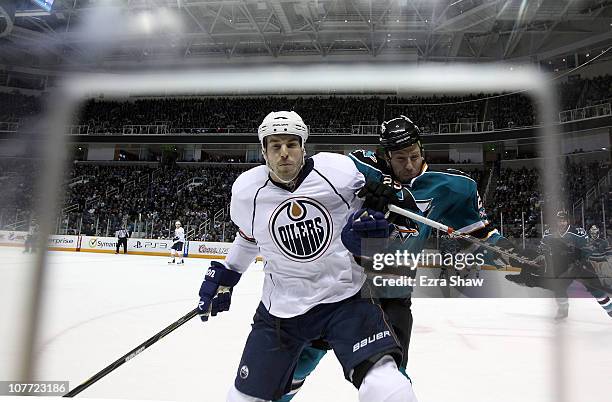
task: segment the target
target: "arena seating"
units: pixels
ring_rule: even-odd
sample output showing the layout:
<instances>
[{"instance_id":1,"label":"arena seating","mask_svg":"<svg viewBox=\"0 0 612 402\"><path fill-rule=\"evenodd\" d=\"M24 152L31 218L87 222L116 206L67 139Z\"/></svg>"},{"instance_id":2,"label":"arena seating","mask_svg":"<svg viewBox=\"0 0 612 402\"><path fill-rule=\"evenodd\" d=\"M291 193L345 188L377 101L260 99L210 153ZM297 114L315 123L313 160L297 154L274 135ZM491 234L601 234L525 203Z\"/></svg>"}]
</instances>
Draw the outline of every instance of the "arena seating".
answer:
<instances>
[{"instance_id":1,"label":"arena seating","mask_svg":"<svg viewBox=\"0 0 612 402\"><path fill-rule=\"evenodd\" d=\"M310 127L313 133L352 133L354 125L378 125L387 118L401 113L409 116L428 133L438 133L440 124L468 121L493 121L495 129L530 126L535 123L535 109L530 99L523 94L505 95L480 93L463 96L400 97L334 96L287 97L283 96L251 97L150 98L124 101L93 99L84 104L75 120L75 124L88 125L91 133L122 133L124 125L164 125L173 133L213 134L231 132L254 132L263 117L271 110L296 110ZM557 86L562 111L592 105L612 98L612 76L606 75L590 79L572 79ZM0 93L0 122L16 121L40 113L42 100L31 96Z\"/></svg>"},{"instance_id":2,"label":"arena seating","mask_svg":"<svg viewBox=\"0 0 612 402\"><path fill-rule=\"evenodd\" d=\"M335 132L350 134L354 124L378 125L385 119L400 113L413 117L425 132L437 132L439 124L464 119L493 120L496 128L526 126L534 124L534 107L527 97L520 95L495 97L482 101L488 94L474 94L467 96L441 96L402 98L392 97L347 97L169 98L153 98L130 101L91 100L85 104L79 114L78 123L90 125L94 132L119 133L126 124L162 124L186 132L201 132L202 127L212 134L228 130L253 132L265 114L272 110L291 109L301 114L313 131L318 133ZM67 181L74 180L65 190L64 214L57 225L58 230L78 231L88 234L112 233L126 220L134 230L152 237L167 237L173 221L178 219L195 234L208 240L231 239L235 230L227 214L213 215L225 209L229 202L231 184L240 172L253 165L235 165L245 160L240 156L203 154L202 162L228 162L229 166L198 165L194 166L164 167L137 164L109 165L77 163L72 166ZM543 200L539 190L539 174L535 169L501 170L486 206L490 219L499 225L502 212L510 235L520 235L517 228L523 211L528 224L527 236L534 237L539 235L538 221ZM29 160L13 160L0 163L0 184L15 191L0 193L0 205L4 206L0 220L26 221L33 207L33 188L38 169L37 164ZM612 78L608 75L588 80L575 78L558 87L563 108L573 108L600 102L612 96ZM607 170L609 166L572 164L568 158L562 180L566 206L570 206L587 192ZM40 113L42 99L26 95L0 93L0 121L13 122ZM586 223L601 222L601 207L596 203L587 212ZM484 192L484 168L470 172ZM185 184L200 178L190 186Z\"/></svg>"},{"instance_id":3,"label":"arena seating","mask_svg":"<svg viewBox=\"0 0 612 402\"><path fill-rule=\"evenodd\" d=\"M112 234L123 222L127 222L132 230L152 238L167 238L175 220L180 220L192 235L191 240L231 241L236 231L227 213L232 183L241 172L253 166L248 164L212 165L197 165L166 167L135 165L102 165L75 163L70 172L64 192L64 208L70 207L57 224L57 231L95 235ZM521 234L521 215L525 213L527 237L540 237L540 210L544 201L539 190L539 172L535 169L501 169L485 206L490 220L499 226L503 214L505 236L519 238ZM2 193L3 216L5 223L15 216L24 221L30 216L33 203L33 183L37 171L35 163L30 160L19 160L0 164L0 179L4 185L8 185L17 191ZM562 193L568 195L564 205L571 206L608 171L609 165L602 163L593 163L586 165L571 163L568 159L562 178ZM586 213L585 224L589 225L601 223L601 206L598 200ZM487 176L484 169L464 169L478 182L481 195L485 190ZM612 220L608 217L608 227L612 227Z\"/></svg>"}]
</instances>

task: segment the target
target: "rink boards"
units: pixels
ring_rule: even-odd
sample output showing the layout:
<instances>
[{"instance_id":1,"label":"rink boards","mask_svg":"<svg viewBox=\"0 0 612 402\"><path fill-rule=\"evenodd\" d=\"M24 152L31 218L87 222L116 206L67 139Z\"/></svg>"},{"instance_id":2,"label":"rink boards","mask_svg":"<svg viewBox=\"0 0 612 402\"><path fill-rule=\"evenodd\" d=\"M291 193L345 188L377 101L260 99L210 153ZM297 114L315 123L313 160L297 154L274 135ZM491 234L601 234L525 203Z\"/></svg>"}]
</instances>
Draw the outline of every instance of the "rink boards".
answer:
<instances>
[{"instance_id":1,"label":"rink boards","mask_svg":"<svg viewBox=\"0 0 612 402\"><path fill-rule=\"evenodd\" d=\"M105 253L115 253L117 244L117 238L111 237L66 235L51 235L48 239L47 249L55 251L63 251ZM189 257L214 259L225 258L232 243L193 241L187 241L183 248L183 257ZM130 239L128 241L128 254L137 255L168 256L173 242L165 239ZM28 232L16 231L0 231L0 246L23 247Z\"/></svg>"},{"instance_id":2,"label":"rink boards","mask_svg":"<svg viewBox=\"0 0 612 402\"><path fill-rule=\"evenodd\" d=\"M117 238L113 237L66 235L50 235L48 242L47 250L58 251L86 252L95 253L116 253ZM224 259L228 254L231 243L198 241L186 241L183 248L183 256L191 258ZM129 238L128 243L128 254L133 255L164 256L168 256L173 242L165 239L143 239ZM0 231L0 246L23 247L27 232L5 231ZM482 269L500 270L501 269L483 264ZM501 270L518 271L518 268L508 267ZM422 266L434 268L439 267L427 264ZM261 262L261 256L256 259ZM122 247L119 253L123 253Z\"/></svg>"}]
</instances>

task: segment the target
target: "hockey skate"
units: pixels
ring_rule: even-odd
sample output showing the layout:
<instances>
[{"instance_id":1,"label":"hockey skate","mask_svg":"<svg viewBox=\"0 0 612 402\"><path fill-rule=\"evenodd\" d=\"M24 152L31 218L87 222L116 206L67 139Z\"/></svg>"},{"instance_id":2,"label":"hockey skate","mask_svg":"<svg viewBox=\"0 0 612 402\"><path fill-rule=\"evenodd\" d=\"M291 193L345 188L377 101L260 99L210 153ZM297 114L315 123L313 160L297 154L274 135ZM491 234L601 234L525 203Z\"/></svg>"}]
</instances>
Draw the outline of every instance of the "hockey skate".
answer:
<instances>
[{"instance_id":1,"label":"hockey skate","mask_svg":"<svg viewBox=\"0 0 612 402\"><path fill-rule=\"evenodd\" d=\"M526 282L525 277L519 274L508 274L504 276L508 281L512 282L518 285L525 286L526 286Z\"/></svg>"},{"instance_id":2,"label":"hockey skate","mask_svg":"<svg viewBox=\"0 0 612 402\"><path fill-rule=\"evenodd\" d=\"M569 308L568 306L562 306L558 308L557 313L554 319L556 323L557 322L561 322L565 320L568 316L568 312Z\"/></svg>"}]
</instances>

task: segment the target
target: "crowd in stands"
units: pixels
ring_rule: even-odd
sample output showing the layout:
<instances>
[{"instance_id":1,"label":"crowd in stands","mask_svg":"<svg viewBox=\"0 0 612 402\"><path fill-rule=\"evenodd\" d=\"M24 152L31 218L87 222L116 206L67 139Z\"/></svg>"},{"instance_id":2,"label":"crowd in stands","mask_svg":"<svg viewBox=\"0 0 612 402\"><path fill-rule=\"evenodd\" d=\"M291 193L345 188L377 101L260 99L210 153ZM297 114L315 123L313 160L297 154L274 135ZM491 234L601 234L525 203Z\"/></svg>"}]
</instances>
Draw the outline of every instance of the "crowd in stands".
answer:
<instances>
[{"instance_id":1,"label":"crowd in stands","mask_svg":"<svg viewBox=\"0 0 612 402\"><path fill-rule=\"evenodd\" d=\"M230 201L231 187L238 175L254 165L202 165L192 164L169 166L133 164L104 164L74 163L67 173L64 188L60 190L63 195L63 212L56 223L55 232L59 234L76 234L100 236L114 236L115 231L126 226L139 237L165 239L173 237L174 221L180 220L185 228L189 240L222 241L232 241L237 231L229 216L228 206ZM13 190L0 193L0 210L4 217L4 223L21 221L22 227L13 229L26 229L32 215L34 188L39 171L31 168L35 162L29 160L12 160L0 162L0 183ZM468 171L476 181L482 181L483 170L478 169Z\"/></svg>"},{"instance_id":2,"label":"crowd in stands","mask_svg":"<svg viewBox=\"0 0 612 402\"><path fill-rule=\"evenodd\" d=\"M569 110L577 108L579 103L579 99L581 95L584 85L583 80L579 79L568 79L568 81L560 84L558 87L558 91L560 103L559 107L563 110Z\"/></svg>"},{"instance_id":3,"label":"crowd in stands","mask_svg":"<svg viewBox=\"0 0 612 402\"><path fill-rule=\"evenodd\" d=\"M612 76L608 74L602 76L598 76L590 79L583 79L576 77L568 80L557 87L560 95L561 110L568 110L580 108L597 104L603 101L609 102L612 97Z\"/></svg>"},{"instance_id":4,"label":"crowd in stands","mask_svg":"<svg viewBox=\"0 0 612 402\"><path fill-rule=\"evenodd\" d=\"M71 179L76 180L66 188L64 205L67 207L78 206L70 215L67 222L63 222L67 228L80 230L82 234L114 234L114 232L128 216L133 215L146 207L146 186L153 169L141 166L132 166L85 165L75 164L71 171ZM144 183L139 181L142 174L148 178Z\"/></svg>"},{"instance_id":5,"label":"crowd in stands","mask_svg":"<svg viewBox=\"0 0 612 402\"><path fill-rule=\"evenodd\" d=\"M312 133L336 133L349 134L358 132L356 125L369 125L376 127L391 116L401 113L411 117L427 133L449 132L445 124L484 121L492 121L495 129L529 126L536 124L535 109L531 99L523 94L502 95L481 93L462 96L430 96L426 97L324 96L293 97L279 96L245 97L192 97L170 98L139 98L126 100L92 99L86 102L75 116L74 123L89 126L89 133L124 133L124 125L158 125L162 133L181 133L190 134L215 133L254 132L264 116L271 110L293 110L299 113L310 127ZM607 101L612 97L612 76L606 75L590 79L571 78L557 87L563 111ZM40 113L42 99L15 93L0 93L0 122L11 122Z\"/></svg>"},{"instance_id":6,"label":"crowd in stands","mask_svg":"<svg viewBox=\"0 0 612 402\"><path fill-rule=\"evenodd\" d=\"M502 169L499 173L495 187L491 193L492 198L488 204L487 210L490 219L500 224L503 216L503 220L506 237L520 238L522 234L522 219L525 218L525 231L526 237L539 237L541 233L541 210L546 201L541 194L540 172L536 169L520 168L522 169ZM561 180L561 192L565 197L560 203L560 207L569 211L574 217L577 224L582 225L582 217L575 216L579 211L573 211L572 207L611 169L608 163L595 162L584 164L573 163L567 158ZM597 200L592 206L587 206L585 213L585 224L587 228L594 224L601 226L603 219L601 208L601 201ZM610 227L611 220L605 224Z\"/></svg>"},{"instance_id":7,"label":"crowd in stands","mask_svg":"<svg viewBox=\"0 0 612 402\"><path fill-rule=\"evenodd\" d=\"M35 203L34 195L35 195L34 189L40 172L40 165L36 161L27 159L20 160L14 159L0 159L0 201L0 226L10 223L12 225L11 229L15 229L23 225L27 226L31 218L31 214Z\"/></svg>"},{"instance_id":8,"label":"crowd in stands","mask_svg":"<svg viewBox=\"0 0 612 402\"><path fill-rule=\"evenodd\" d=\"M358 130L354 125L366 125L377 126L390 116L400 113L413 117L426 133L438 133L440 124L473 121L492 120L495 127L503 127L533 124L533 111L529 99L521 95L515 95L499 98L495 101L477 100L487 95L480 94L463 97L457 96L399 98L395 97L312 97L202 98L140 99L132 101L91 100L85 104L81 112L79 123L90 127L90 132L121 133L125 125L166 125L169 133L207 133L254 132L264 116L271 110L293 110L300 114L313 133L337 133L350 134ZM518 109L520 118L513 113Z\"/></svg>"},{"instance_id":9,"label":"crowd in stands","mask_svg":"<svg viewBox=\"0 0 612 402\"><path fill-rule=\"evenodd\" d=\"M585 91L584 104L583 106L588 106L600 103L604 101L610 102L612 97L612 76L606 74L605 76L601 76L596 78L592 80L586 80L584 85L588 85Z\"/></svg>"},{"instance_id":10,"label":"crowd in stands","mask_svg":"<svg viewBox=\"0 0 612 402\"><path fill-rule=\"evenodd\" d=\"M542 201L540 197L539 175L537 169L530 169L522 168L517 170L507 169L502 169L499 173L494 191L491 192L492 198L488 204L488 208L487 212L490 219L501 224L503 218L503 223L506 224L506 237L520 237L521 233L516 230L523 230L520 225L523 217L523 212L526 225L526 237L537 237L537 225L540 221L540 209Z\"/></svg>"},{"instance_id":11,"label":"crowd in stands","mask_svg":"<svg viewBox=\"0 0 612 402\"><path fill-rule=\"evenodd\" d=\"M219 240L225 231L226 238L233 238L235 227L230 227L226 209L229 202L232 182L247 168L226 166L205 167L199 166L158 168L138 166L107 166L74 164L72 176L77 178L84 177L83 182L79 182L67 190L65 205L78 205L78 210L72 213L73 219L67 226L80 229L83 234L112 234L122 225L127 223L131 229L144 237L155 238L171 238L175 220L180 220L193 240ZM222 223L227 223L225 229Z\"/></svg>"},{"instance_id":12,"label":"crowd in stands","mask_svg":"<svg viewBox=\"0 0 612 402\"><path fill-rule=\"evenodd\" d=\"M33 96L24 95L17 93L4 93L0 92L0 122L17 122L21 119L38 115L42 111L41 99Z\"/></svg>"},{"instance_id":13,"label":"crowd in stands","mask_svg":"<svg viewBox=\"0 0 612 402\"><path fill-rule=\"evenodd\" d=\"M411 117L427 132L437 132L439 125L448 122L493 120L496 128L516 127L534 124L534 106L527 96L517 95L487 98L486 93L466 96L438 96L405 98L356 96L300 97L153 98L121 101L99 99L86 102L77 117L80 123L90 125L90 132L120 133L125 124L164 124L176 132L199 130L214 132L254 132L262 117L272 110L294 110L302 116L314 133L336 132L350 134L356 124L377 126L388 117L403 113ZM96 165L77 163L71 168L64 194L65 212L57 225L58 231L98 235L111 234L126 221L133 231L149 237L169 238L175 220L180 220L193 237L208 240L230 240L235 232L226 210L231 184L240 172L251 166L185 166L155 167L135 164L113 165ZM540 235L540 211L542 203L538 170L500 170L486 206L491 220L499 224L502 214L510 236L519 236L521 217L525 214L527 236L536 237ZM0 192L0 227L5 217L11 216L14 221L28 221L34 202L33 189L39 172L31 160L0 162L0 186L12 190ZM558 87L563 108L569 109L597 103L610 98L612 91L612 77L606 75L589 80L573 79ZM572 164L568 159L563 176L563 194L567 195L566 205L569 209L608 170L609 166ZM0 93L0 122L14 122L40 113L42 100L31 96ZM261 158L246 161L244 156L202 154L202 162L237 163L261 163ZM588 206L586 224L603 220L602 207L599 200ZM483 192L486 176L482 169L471 172ZM471 160L463 160L460 164L469 164Z\"/></svg>"},{"instance_id":14,"label":"crowd in stands","mask_svg":"<svg viewBox=\"0 0 612 402\"><path fill-rule=\"evenodd\" d=\"M200 162L223 163L245 163L246 162L244 155L236 155L214 154L210 154L202 151ZM249 163L256 163L260 162L260 158L256 160L252 160L248 161Z\"/></svg>"},{"instance_id":15,"label":"crowd in stands","mask_svg":"<svg viewBox=\"0 0 612 402\"><path fill-rule=\"evenodd\" d=\"M120 165L76 163L71 167L64 190L64 212L57 222L56 232L60 233L111 236L124 224L140 238L171 238L175 220L181 220L190 240L232 241L237 229L231 222L228 211L232 183L241 172L252 166L246 165L206 165L190 164L170 166L132 164L126 163ZM489 220L499 227L503 220L504 235L511 238L520 238L522 234L521 222L524 217L526 238L536 238L541 235L541 209L546 203L541 194L540 172L535 168L501 169L491 182L491 188L487 189L489 175L486 169L458 166L478 182L480 194L485 195L485 205ZM38 173L31 160L14 160L0 162L0 184L13 190L0 193L0 204L5 225L10 219L27 223L33 206L33 187ZM572 163L568 156L561 179L561 193L566 195L563 205L573 214L572 206L609 171L610 165L604 162L584 164ZM595 224L600 225L604 218L601 203L610 201L597 199L585 206L585 227ZM612 228L612 216L605 216L607 228ZM573 216L580 225L581 217ZM604 206L609 210L610 204Z\"/></svg>"},{"instance_id":16,"label":"crowd in stands","mask_svg":"<svg viewBox=\"0 0 612 402\"><path fill-rule=\"evenodd\" d=\"M392 116L403 114L413 119L418 126L426 133L437 133L440 129L440 124L453 123L470 120L471 121L482 121L485 114L484 106L485 102L477 100L487 95L479 94L464 97L454 96L442 96L420 97L405 99L394 99L387 103L385 110L387 115Z\"/></svg>"},{"instance_id":17,"label":"crowd in stands","mask_svg":"<svg viewBox=\"0 0 612 402\"><path fill-rule=\"evenodd\" d=\"M484 120L494 120L495 128L498 129L531 126L537 123L535 119L535 110L532 101L525 96L506 96L493 98L488 100L489 104L488 114Z\"/></svg>"},{"instance_id":18,"label":"crowd in stands","mask_svg":"<svg viewBox=\"0 0 612 402\"><path fill-rule=\"evenodd\" d=\"M213 98L163 98L141 99L129 102L123 101L91 100L84 105L80 117L80 124L88 125L93 132L120 133L124 125L166 124L172 133L199 133L254 132L263 117L271 110L293 110L299 113L314 133L340 133L349 134L356 131L355 125L378 125L390 116L401 113L413 118L425 133L436 133L446 128L440 128L440 124L480 121L492 121L495 129L529 126L537 123L532 99L523 94L505 95L481 93L463 96L398 97L330 96L299 97ZM589 79L570 80L558 87L563 110L590 105L612 97L611 77L607 75Z\"/></svg>"}]
</instances>

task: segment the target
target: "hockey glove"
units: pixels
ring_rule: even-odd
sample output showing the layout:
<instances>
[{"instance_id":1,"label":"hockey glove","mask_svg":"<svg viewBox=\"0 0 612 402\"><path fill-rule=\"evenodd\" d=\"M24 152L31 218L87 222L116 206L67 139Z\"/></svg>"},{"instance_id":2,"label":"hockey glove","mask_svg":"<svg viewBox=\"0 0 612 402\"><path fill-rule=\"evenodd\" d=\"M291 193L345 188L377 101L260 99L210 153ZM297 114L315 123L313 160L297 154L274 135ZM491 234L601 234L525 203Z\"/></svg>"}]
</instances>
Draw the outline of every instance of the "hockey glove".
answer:
<instances>
[{"instance_id":1,"label":"hockey glove","mask_svg":"<svg viewBox=\"0 0 612 402\"><path fill-rule=\"evenodd\" d=\"M494 245L505 251L513 253L521 257L534 262L537 266L523 262L517 259L501 254L492 253L490 258L485 257L485 262L499 268L510 266L522 269L518 275L514 274L509 274L505 275L506 279L519 285L524 285L530 287L537 286L537 277L541 275L545 269L545 263L543 258L534 258L533 251L528 249L524 250L519 249L514 243L507 239L502 237ZM489 250L485 250L485 253L489 254Z\"/></svg>"},{"instance_id":2,"label":"hockey glove","mask_svg":"<svg viewBox=\"0 0 612 402\"><path fill-rule=\"evenodd\" d=\"M350 215L348 220L342 231L341 236L342 243L353 255L362 256L362 239L367 238L387 239L389 237L391 226L385 218L383 213L368 209L362 209Z\"/></svg>"},{"instance_id":3,"label":"hockey glove","mask_svg":"<svg viewBox=\"0 0 612 402\"><path fill-rule=\"evenodd\" d=\"M537 255L533 250L527 249L523 250L518 247L512 242L506 238L502 237L494 245L505 251L513 253L521 257L539 264L538 268L532 265L511 257L500 254L493 257L503 264L492 264L495 265L503 265L521 268L522 272L539 275L545 269L544 259L536 259Z\"/></svg>"},{"instance_id":4,"label":"hockey glove","mask_svg":"<svg viewBox=\"0 0 612 402\"><path fill-rule=\"evenodd\" d=\"M399 182L395 181L390 185L375 181L368 181L364 187L357 193L357 197L365 198L363 207L383 212L387 212L389 203L413 212L419 212L417 205L411 192L403 186ZM408 218L392 213L387 218L389 222L409 228L416 227L416 224Z\"/></svg>"},{"instance_id":5,"label":"hockey glove","mask_svg":"<svg viewBox=\"0 0 612 402\"><path fill-rule=\"evenodd\" d=\"M576 246L576 245L566 241L564 239L550 236L543 239L540 249L543 255L551 258L552 265L556 268L566 266L586 258L589 254L583 252L582 248ZM563 272L566 269L562 269Z\"/></svg>"},{"instance_id":6,"label":"hockey glove","mask_svg":"<svg viewBox=\"0 0 612 402\"><path fill-rule=\"evenodd\" d=\"M199 292L200 300L198 306L198 314L202 321L207 321L210 315L215 316L220 312L228 311L230 307L233 287L237 284L241 277L240 273L227 269L224 265L216 261L213 261L205 276Z\"/></svg>"},{"instance_id":7,"label":"hockey glove","mask_svg":"<svg viewBox=\"0 0 612 402\"><path fill-rule=\"evenodd\" d=\"M172 239L174 242L175 242L179 240L179 237L177 236Z\"/></svg>"}]
</instances>

